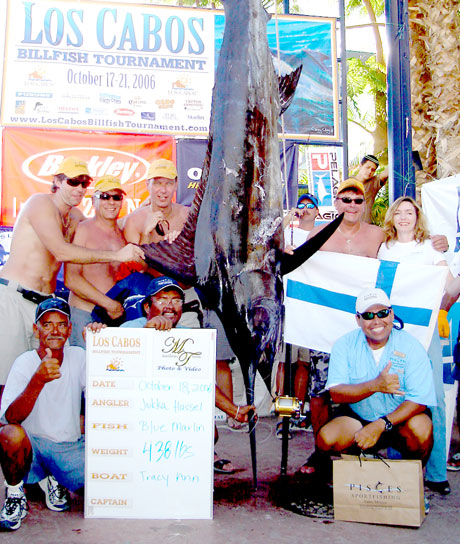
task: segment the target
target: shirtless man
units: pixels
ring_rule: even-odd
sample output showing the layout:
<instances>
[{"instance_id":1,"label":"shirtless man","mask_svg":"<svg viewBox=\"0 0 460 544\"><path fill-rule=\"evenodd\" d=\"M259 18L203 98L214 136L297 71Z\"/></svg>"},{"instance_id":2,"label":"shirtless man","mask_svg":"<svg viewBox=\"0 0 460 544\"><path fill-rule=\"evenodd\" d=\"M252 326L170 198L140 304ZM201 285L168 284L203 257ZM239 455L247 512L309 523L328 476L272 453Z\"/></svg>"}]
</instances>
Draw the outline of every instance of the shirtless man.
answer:
<instances>
[{"instance_id":1,"label":"shirtless man","mask_svg":"<svg viewBox=\"0 0 460 544\"><path fill-rule=\"evenodd\" d=\"M359 170L355 177L358 181L361 181L364 187L365 207L365 211L362 220L367 223L371 223L371 213L375 198L379 190L384 186L388 179L388 172L386 168L381 174L376 174L376 171L379 166L379 162L376 156L368 154L364 156L360 163Z\"/></svg>"},{"instance_id":2,"label":"shirtless man","mask_svg":"<svg viewBox=\"0 0 460 544\"><path fill-rule=\"evenodd\" d=\"M113 320L119 317L124 313L123 307L119 302L105 295L115 283L120 264L112 262L81 265L79 264L66 263L64 276L65 284L71 291L69 298L71 309L72 332L69 339L70 345L76 345L85 348L82 332L86 325L92 321L91 313L95 305L102 306ZM95 210L95 216L78 224L73 241L76 245L93 249L117 251L127 244L118 225L117 220L123 204L123 197L126 193L122 188L120 180L114 176L106 175L99 179L95 185L93 197L93 206Z\"/></svg>"},{"instance_id":3,"label":"shirtless man","mask_svg":"<svg viewBox=\"0 0 460 544\"><path fill-rule=\"evenodd\" d=\"M103 251L81 247L71 243L77 224L84 218L82 213L76 208L80 203L92 179L89 174L86 163L76 157L68 157L60 164L54 177L51 194L37 194L30 197L20 212L15 225L9 259L0 273L0 344L2 351L0 370L0 385L4 384L13 361L22 353L37 347L32 328L36 304L52 296L55 289L57 276L62 262L91 263L98 262L119 262L139 260L143 257L143 251L136 246L128 245L116 251Z\"/></svg>"},{"instance_id":4,"label":"shirtless man","mask_svg":"<svg viewBox=\"0 0 460 544\"><path fill-rule=\"evenodd\" d=\"M377 253L384 238L383 231L380 227L363 222L365 210L365 188L362 182L354 178L350 178L345 180L339 185L335 205L339 214L344 213L343 220L338 228L319 250L324 251L335 252L373 258L377 258ZM311 363L311 396L310 403L312 428L316 437L322 426L326 424L329 418L329 404L325 386L327 378L329 354L311 349L310 355ZM299 469L302 474L313 474L320 461L316 450L308 461ZM439 251L447 251L448 247L446 236L434 235L432 239L433 247ZM313 236L326 225L321 225L313 228L308 238Z\"/></svg>"},{"instance_id":5,"label":"shirtless man","mask_svg":"<svg viewBox=\"0 0 460 544\"><path fill-rule=\"evenodd\" d=\"M172 202L173 197L177 189L177 171L174 163L166 159L158 159L151 163L147 176L147 187L150 194L151 205L138 208L127 217L124 228L124 235L127 241L138 244L158 243L166 239L171 241L182 229L188 217L189 208L180 204Z\"/></svg>"},{"instance_id":6,"label":"shirtless man","mask_svg":"<svg viewBox=\"0 0 460 544\"><path fill-rule=\"evenodd\" d=\"M139 208L130 214L126 220L123 232L127 242L140 244L157 243L166 239L172 242L181 231L188 217L189 208L180 204L171 202L177 189L177 171L174 163L165 159L158 159L151 163L147 176L147 185L150 195L151 205ZM229 399L233 399L233 391L232 376L229 364L234 355L229 345L219 320L213 312L205 311L205 327L216 328L218 332L217 349L217 383ZM199 328L200 324L190 317L191 312L186 312L180 323L181 327ZM185 292L185 304L198 299L196 292L193 288L187 288ZM149 273L155 276L160 275L155 271L150 269ZM164 234L158 233L158 227L163 230Z\"/></svg>"}]
</instances>

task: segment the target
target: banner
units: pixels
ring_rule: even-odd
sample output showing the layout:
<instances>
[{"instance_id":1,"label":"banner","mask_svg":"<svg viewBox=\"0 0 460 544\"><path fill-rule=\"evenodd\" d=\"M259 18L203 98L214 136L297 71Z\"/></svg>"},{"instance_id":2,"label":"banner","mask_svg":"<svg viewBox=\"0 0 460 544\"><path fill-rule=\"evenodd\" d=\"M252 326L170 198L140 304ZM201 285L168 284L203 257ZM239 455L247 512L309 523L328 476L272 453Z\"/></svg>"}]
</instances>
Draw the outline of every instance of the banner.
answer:
<instances>
[{"instance_id":1,"label":"banner","mask_svg":"<svg viewBox=\"0 0 460 544\"><path fill-rule=\"evenodd\" d=\"M48 0L37 2L20 2L9 0L8 5L2 109L1 123L5 125L47 127L146 133L207 134L210 106L214 77L214 14L208 10L179 10L171 7Z\"/></svg>"},{"instance_id":2,"label":"banner","mask_svg":"<svg viewBox=\"0 0 460 544\"><path fill-rule=\"evenodd\" d=\"M1 125L199 136L207 137L215 67L225 24L224 12L199 9L89 1L42 0L38 2L20 2L8 0ZM336 19L299 16L275 16L267 25L268 38L276 70L283 75L303 64L303 68L293 102L284 116L284 136L292 139L339 140L336 41Z\"/></svg>"},{"instance_id":3,"label":"banner","mask_svg":"<svg viewBox=\"0 0 460 544\"><path fill-rule=\"evenodd\" d=\"M415 337L428 349L437 320L441 300L448 268L425 265L402 264L394 262L329 252L319 251L300 267L285 277L285 327L284 336L285 342L328 352L336 340L358 326L355 317L356 296L365 288L378 287L383 289L390 298L395 315L404 322L404 329Z\"/></svg>"},{"instance_id":4,"label":"banner","mask_svg":"<svg viewBox=\"0 0 460 544\"><path fill-rule=\"evenodd\" d=\"M52 182L52 177L61 161L68 156L77 156L88 162L89 171L92 177L96 179L106 174L114 175L120 178L127 195L124 202L121 215L130 214L148 195L145 181L149 164L152 160L162 157L175 161L175 143L172 137L164 135L131 135L127 134L68 131L54 131L35 129L6 128L3 132L2 202L0 224L7 226L13 226L21 207L31 194L49 192ZM79 207L86 216L92 215L91 188Z\"/></svg>"},{"instance_id":5,"label":"banner","mask_svg":"<svg viewBox=\"0 0 460 544\"><path fill-rule=\"evenodd\" d=\"M292 103L284 115L284 130L286 138L294 139L339 141L338 121L339 117L338 110L337 59L335 34L336 30L336 18L296 16L289 15L281 16L277 15L271 18L267 25L268 40L277 73L284 75L302 65L302 71ZM225 19L223 15L216 15L215 23L216 41L216 59L221 45ZM279 123L279 132L281 132L281 123Z\"/></svg>"},{"instance_id":6,"label":"banner","mask_svg":"<svg viewBox=\"0 0 460 544\"><path fill-rule=\"evenodd\" d=\"M178 177L177 202L186 205L190 205L194 197L195 191L200 181L202 170L207 148L207 140L189 139L182 139L177 141L177 163ZM283 187L285 187L285 171L288 179L289 202L287 203L285 189L284 192L284 209L291 208L297 202L298 182L298 145L292 142L286 142L284 146L280 143L281 176ZM286 165L284 165L284 149L286 152Z\"/></svg>"}]
</instances>

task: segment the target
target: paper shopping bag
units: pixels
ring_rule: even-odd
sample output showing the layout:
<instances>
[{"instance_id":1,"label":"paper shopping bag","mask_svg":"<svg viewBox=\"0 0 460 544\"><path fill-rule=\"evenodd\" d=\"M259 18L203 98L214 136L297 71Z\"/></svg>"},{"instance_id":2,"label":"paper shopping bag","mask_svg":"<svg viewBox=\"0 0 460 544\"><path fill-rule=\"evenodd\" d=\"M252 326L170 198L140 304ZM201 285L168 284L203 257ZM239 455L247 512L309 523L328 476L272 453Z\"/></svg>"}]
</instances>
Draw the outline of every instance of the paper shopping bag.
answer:
<instances>
[{"instance_id":1,"label":"paper shopping bag","mask_svg":"<svg viewBox=\"0 0 460 544\"><path fill-rule=\"evenodd\" d=\"M425 517L422 467L420 460L393 460L351 456L343 456L342 459L333 461L333 480L334 516L336 520L354 521L370 523L420 527Z\"/></svg>"}]
</instances>

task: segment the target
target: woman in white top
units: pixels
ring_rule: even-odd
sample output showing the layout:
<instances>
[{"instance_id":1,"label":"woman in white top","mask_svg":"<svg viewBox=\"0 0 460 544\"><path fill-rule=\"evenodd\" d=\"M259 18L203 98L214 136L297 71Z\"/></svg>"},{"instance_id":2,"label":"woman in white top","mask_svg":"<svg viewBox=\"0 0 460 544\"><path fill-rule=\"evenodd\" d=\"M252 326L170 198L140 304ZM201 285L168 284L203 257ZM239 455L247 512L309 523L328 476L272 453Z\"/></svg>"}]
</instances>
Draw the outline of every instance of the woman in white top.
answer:
<instances>
[{"instance_id":1,"label":"woman in white top","mask_svg":"<svg viewBox=\"0 0 460 544\"><path fill-rule=\"evenodd\" d=\"M391 205L386 214L383 228L385 236L385 240L378 253L378 259L425 265L448 266L443 254L433 249L423 212L418 204L411 197L400 197ZM446 448L446 428L445 407L443 383L443 367L441 347L437 331L435 331L428 353L432 362L437 402L437 407L431 408L432 413L434 442L433 449L426 468L425 484L433 490L443 494L451 493L446 474L447 453ZM449 271L446 286L453 283L452 276Z\"/></svg>"}]
</instances>

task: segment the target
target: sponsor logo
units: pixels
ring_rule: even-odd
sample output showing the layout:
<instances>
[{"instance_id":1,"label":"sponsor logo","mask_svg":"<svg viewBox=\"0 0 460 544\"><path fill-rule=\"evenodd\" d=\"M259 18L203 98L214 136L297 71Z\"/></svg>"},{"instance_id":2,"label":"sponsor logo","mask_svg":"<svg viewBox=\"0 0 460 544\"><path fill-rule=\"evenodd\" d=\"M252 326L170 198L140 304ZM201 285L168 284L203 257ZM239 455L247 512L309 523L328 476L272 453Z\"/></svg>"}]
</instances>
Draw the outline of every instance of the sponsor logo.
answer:
<instances>
[{"instance_id":1,"label":"sponsor logo","mask_svg":"<svg viewBox=\"0 0 460 544\"><path fill-rule=\"evenodd\" d=\"M49 110L48 109L42 102L38 101L37 101L34 106L33 109L35 112L40 113L48 113Z\"/></svg>"},{"instance_id":2,"label":"sponsor logo","mask_svg":"<svg viewBox=\"0 0 460 544\"><path fill-rule=\"evenodd\" d=\"M107 364L106 369L107 371L124 372L124 370L122 366L122 361L118 358L116 357L113 359Z\"/></svg>"},{"instance_id":3,"label":"sponsor logo","mask_svg":"<svg viewBox=\"0 0 460 544\"><path fill-rule=\"evenodd\" d=\"M104 103L112 103L121 104L121 96L107 93L101 93L99 96L99 100Z\"/></svg>"},{"instance_id":4,"label":"sponsor logo","mask_svg":"<svg viewBox=\"0 0 460 544\"><path fill-rule=\"evenodd\" d=\"M167 113L163 113L162 118L164 120L172 121L177 120L177 116L176 113L170 112L165 112Z\"/></svg>"},{"instance_id":5,"label":"sponsor logo","mask_svg":"<svg viewBox=\"0 0 460 544\"><path fill-rule=\"evenodd\" d=\"M42 92L38 92L26 91L28 92L23 91L19 91L17 92L16 93L16 97L20 97L29 98L27 97L34 98L52 98L53 94L51 93Z\"/></svg>"},{"instance_id":6,"label":"sponsor logo","mask_svg":"<svg viewBox=\"0 0 460 544\"><path fill-rule=\"evenodd\" d=\"M176 100L170 99L159 99L155 101L155 104L161 109L166 109L173 108L175 101Z\"/></svg>"},{"instance_id":7,"label":"sponsor logo","mask_svg":"<svg viewBox=\"0 0 460 544\"><path fill-rule=\"evenodd\" d=\"M90 96L88 95L81 94L77 93L65 93L61 95L62 100L77 101L86 101L90 100Z\"/></svg>"},{"instance_id":8,"label":"sponsor logo","mask_svg":"<svg viewBox=\"0 0 460 544\"><path fill-rule=\"evenodd\" d=\"M55 173L57 168L64 158L70 156L77 156L88 163L88 167L91 177L96 178L106 175L113 175L120 178L122 184L129 182L139 182L145 179L149 166L149 162L143 158L131 153L104 148L84 147L67 147L58 149L48 150L28 157L22 164L22 171L29 178L46 185L51 185L51 178Z\"/></svg>"},{"instance_id":9,"label":"sponsor logo","mask_svg":"<svg viewBox=\"0 0 460 544\"><path fill-rule=\"evenodd\" d=\"M25 86L31 86L50 87L53 85L53 81L47 78L45 70L36 70L28 74L28 78L25 82Z\"/></svg>"},{"instance_id":10,"label":"sponsor logo","mask_svg":"<svg viewBox=\"0 0 460 544\"><path fill-rule=\"evenodd\" d=\"M15 105L15 113L18 114L24 114L25 112L25 101L23 100L16 100Z\"/></svg>"},{"instance_id":11,"label":"sponsor logo","mask_svg":"<svg viewBox=\"0 0 460 544\"><path fill-rule=\"evenodd\" d=\"M103 108L87 108L89 107L85 108L85 113L87 114L105 116L103 115L107 115L108 111L107 109Z\"/></svg>"},{"instance_id":12,"label":"sponsor logo","mask_svg":"<svg viewBox=\"0 0 460 544\"><path fill-rule=\"evenodd\" d=\"M134 115L135 112L131 109L125 108L118 108L114 110L114 113L120 116L130 116Z\"/></svg>"},{"instance_id":13,"label":"sponsor logo","mask_svg":"<svg viewBox=\"0 0 460 544\"><path fill-rule=\"evenodd\" d=\"M172 82L171 87L173 89L180 89L182 90L189 89L189 79L187 78L180 78Z\"/></svg>"},{"instance_id":14,"label":"sponsor logo","mask_svg":"<svg viewBox=\"0 0 460 544\"><path fill-rule=\"evenodd\" d=\"M141 119L154 121L156 118L156 113L154 112L141 112Z\"/></svg>"},{"instance_id":15,"label":"sponsor logo","mask_svg":"<svg viewBox=\"0 0 460 544\"><path fill-rule=\"evenodd\" d=\"M79 112L79 108L75 106L58 106L58 113L71 114L78 114Z\"/></svg>"},{"instance_id":16,"label":"sponsor logo","mask_svg":"<svg viewBox=\"0 0 460 544\"><path fill-rule=\"evenodd\" d=\"M133 107L140 107L146 105L146 100L142 99L142 97L135 97L129 100L129 104Z\"/></svg>"},{"instance_id":17,"label":"sponsor logo","mask_svg":"<svg viewBox=\"0 0 460 544\"><path fill-rule=\"evenodd\" d=\"M204 120L204 116L200 115L187 115L187 118L190 120Z\"/></svg>"},{"instance_id":18,"label":"sponsor logo","mask_svg":"<svg viewBox=\"0 0 460 544\"><path fill-rule=\"evenodd\" d=\"M189 100L185 100L184 107L185 110L203 110L203 103L201 100L187 99Z\"/></svg>"}]
</instances>

